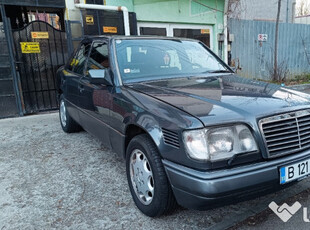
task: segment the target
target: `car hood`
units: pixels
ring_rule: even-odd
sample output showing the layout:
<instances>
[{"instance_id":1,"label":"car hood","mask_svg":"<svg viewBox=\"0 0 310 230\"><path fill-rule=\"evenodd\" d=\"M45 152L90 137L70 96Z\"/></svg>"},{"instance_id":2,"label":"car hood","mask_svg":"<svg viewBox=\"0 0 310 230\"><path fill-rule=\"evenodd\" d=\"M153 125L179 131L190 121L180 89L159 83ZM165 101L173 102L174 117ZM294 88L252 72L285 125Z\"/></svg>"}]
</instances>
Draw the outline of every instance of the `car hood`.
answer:
<instances>
[{"instance_id":1,"label":"car hood","mask_svg":"<svg viewBox=\"0 0 310 230\"><path fill-rule=\"evenodd\" d=\"M229 74L229 75L198 76L194 77L178 78L168 79L156 81L131 84L130 88L155 98L184 111L199 119L206 126L210 124L219 124L239 121L240 122L251 119L255 119L273 114L296 110L309 107L310 103L310 95L273 84L262 82L240 77L236 75Z\"/></svg>"}]
</instances>

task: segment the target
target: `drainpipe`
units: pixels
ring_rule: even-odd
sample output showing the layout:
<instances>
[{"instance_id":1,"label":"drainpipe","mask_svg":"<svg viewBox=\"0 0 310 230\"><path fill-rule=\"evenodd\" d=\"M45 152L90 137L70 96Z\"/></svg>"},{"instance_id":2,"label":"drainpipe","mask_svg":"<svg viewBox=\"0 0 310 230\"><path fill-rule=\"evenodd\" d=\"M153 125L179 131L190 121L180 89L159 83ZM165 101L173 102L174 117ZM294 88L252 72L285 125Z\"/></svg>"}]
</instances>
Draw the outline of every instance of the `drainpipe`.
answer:
<instances>
[{"instance_id":1,"label":"drainpipe","mask_svg":"<svg viewBox=\"0 0 310 230\"><path fill-rule=\"evenodd\" d=\"M228 10L228 1L230 0L225 0L224 11L224 45L223 49L224 55L223 54L224 58L224 62L227 63L228 63L228 59L227 48L228 43L227 39L228 33L228 22L227 24L228 18L227 12Z\"/></svg>"},{"instance_id":2,"label":"drainpipe","mask_svg":"<svg viewBox=\"0 0 310 230\"><path fill-rule=\"evenodd\" d=\"M109 6L105 5L89 4L75 4L75 7L81 9L86 9L103 10L121 11L123 12L124 26L125 30L125 34L126 36L130 35L129 17L129 15L127 7L121 6Z\"/></svg>"}]
</instances>

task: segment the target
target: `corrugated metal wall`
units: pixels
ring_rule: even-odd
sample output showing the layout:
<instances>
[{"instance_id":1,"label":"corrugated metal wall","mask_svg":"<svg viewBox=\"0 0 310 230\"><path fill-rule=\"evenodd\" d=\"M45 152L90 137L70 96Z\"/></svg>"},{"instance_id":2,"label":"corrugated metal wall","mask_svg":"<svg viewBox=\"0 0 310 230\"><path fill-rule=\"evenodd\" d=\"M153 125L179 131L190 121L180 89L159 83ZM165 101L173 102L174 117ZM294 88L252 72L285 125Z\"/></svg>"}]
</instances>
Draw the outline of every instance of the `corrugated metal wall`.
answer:
<instances>
[{"instance_id":1,"label":"corrugated metal wall","mask_svg":"<svg viewBox=\"0 0 310 230\"><path fill-rule=\"evenodd\" d=\"M251 78L270 79L270 71L273 67L274 44L275 34L275 23L273 22L239 20L231 19L229 22L229 32L234 35L234 40L231 44L231 50L232 60L236 67L240 66L238 73L243 76ZM292 24L280 23L279 28L278 62L288 69L288 78L291 78L296 75L306 73L310 73L310 25L298 24ZM258 34L268 34L268 40L264 42L258 42Z\"/></svg>"}]
</instances>

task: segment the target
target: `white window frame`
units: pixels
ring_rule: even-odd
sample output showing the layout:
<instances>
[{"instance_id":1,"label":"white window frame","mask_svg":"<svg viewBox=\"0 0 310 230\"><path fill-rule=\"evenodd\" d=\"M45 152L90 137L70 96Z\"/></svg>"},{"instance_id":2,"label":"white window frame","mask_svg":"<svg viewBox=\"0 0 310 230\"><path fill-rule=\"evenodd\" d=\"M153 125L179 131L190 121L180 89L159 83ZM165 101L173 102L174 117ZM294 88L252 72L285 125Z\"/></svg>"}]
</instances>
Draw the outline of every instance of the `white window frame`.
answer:
<instances>
[{"instance_id":1,"label":"white window frame","mask_svg":"<svg viewBox=\"0 0 310 230\"><path fill-rule=\"evenodd\" d=\"M209 29L210 33L210 49L213 50L213 30L212 26L202 25L185 24L169 24L169 30L171 30L167 33L172 36L173 36L173 29Z\"/></svg>"},{"instance_id":2,"label":"white window frame","mask_svg":"<svg viewBox=\"0 0 310 230\"><path fill-rule=\"evenodd\" d=\"M138 22L138 35L140 35L140 27L159 28L164 28L166 29L166 33L168 37L173 37L173 29L209 29L210 33L210 47L212 51L213 49L213 30L212 26L206 25L188 24L181 24L163 23L158 23L142 22Z\"/></svg>"},{"instance_id":3,"label":"white window frame","mask_svg":"<svg viewBox=\"0 0 310 230\"><path fill-rule=\"evenodd\" d=\"M140 35L140 28L142 27L157 28L162 28L166 29L166 35L170 37L168 34L169 28L169 24L165 23L153 23L143 22L139 22L138 25L138 35Z\"/></svg>"}]
</instances>

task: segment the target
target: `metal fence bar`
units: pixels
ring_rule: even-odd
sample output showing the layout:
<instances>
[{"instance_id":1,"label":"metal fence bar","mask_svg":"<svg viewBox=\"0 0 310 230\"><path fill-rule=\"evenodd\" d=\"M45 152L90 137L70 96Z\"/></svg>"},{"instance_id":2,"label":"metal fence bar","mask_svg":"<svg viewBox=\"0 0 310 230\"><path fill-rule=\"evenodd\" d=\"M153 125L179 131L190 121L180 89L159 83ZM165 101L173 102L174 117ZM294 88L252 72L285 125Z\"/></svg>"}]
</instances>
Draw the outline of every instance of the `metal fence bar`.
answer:
<instances>
[{"instance_id":1,"label":"metal fence bar","mask_svg":"<svg viewBox=\"0 0 310 230\"><path fill-rule=\"evenodd\" d=\"M39 63L39 61L38 54L36 53L34 54L35 60L35 61L37 64L38 73L38 77L40 85L39 86L42 91L43 89L42 78L41 71L41 67ZM43 92L41 91L43 106L45 108L46 108L45 97ZM31 25L32 25L32 31L35 31L33 22ZM39 22L38 26L39 24L39 31L41 31L40 24ZM39 107L38 109L40 109ZM30 56L31 58L31 55Z\"/></svg>"},{"instance_id":2,"label":"metal fence bar","mask_svg":"<svg viewBox=\"0 0 310 230\"><path fill-rule=\"evenodd\" d=\"M49 92L50 102L50 108L52 108L51 96L51 92L50 91L48 78L49 76L47 69L46 63L44 59L45 70L47 78L47 84ZM51 62L51 67L54 67L53 62L51 54L50 40L48 39L47 41L49 53L49 57ZM55 79L54 73L55 74L52 68L50 68L51 70L53 81L54 82L55 82L54 78ZM48 26L46 23L45 26L46 31L48 31ZM55 87L55 83L54 84L54 89Z\"/></svg>"}]
</instances>

